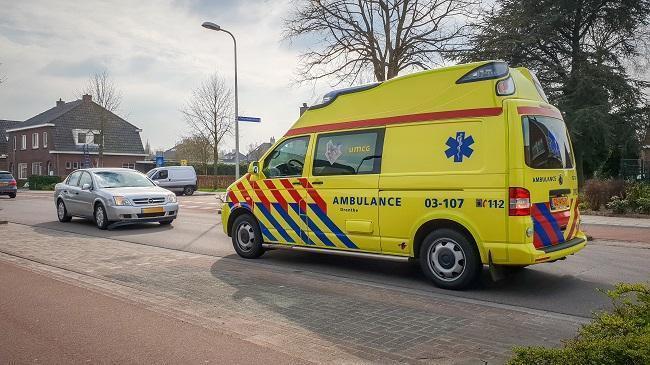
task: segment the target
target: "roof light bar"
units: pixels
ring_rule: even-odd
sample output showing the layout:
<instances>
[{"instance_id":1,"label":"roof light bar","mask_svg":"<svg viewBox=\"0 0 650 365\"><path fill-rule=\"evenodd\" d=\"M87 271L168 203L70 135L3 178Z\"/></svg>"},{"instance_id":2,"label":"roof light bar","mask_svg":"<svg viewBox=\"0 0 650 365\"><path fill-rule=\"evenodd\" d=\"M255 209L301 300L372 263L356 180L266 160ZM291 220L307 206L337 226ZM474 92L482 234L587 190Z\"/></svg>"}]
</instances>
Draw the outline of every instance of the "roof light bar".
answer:
<instances>
[{"instance_id":1,"label":"roof light bar","mask_svg":"<svg viewBox=\"0 0 650 365\"><path fill-rule=\"evenodd\" d=\"M491 62L480 66L472 70L466 74L456 81L456 84L460 84L485 80L501 78L509 74L509 68L507 62Z\"/></svg>"}]
</instances>

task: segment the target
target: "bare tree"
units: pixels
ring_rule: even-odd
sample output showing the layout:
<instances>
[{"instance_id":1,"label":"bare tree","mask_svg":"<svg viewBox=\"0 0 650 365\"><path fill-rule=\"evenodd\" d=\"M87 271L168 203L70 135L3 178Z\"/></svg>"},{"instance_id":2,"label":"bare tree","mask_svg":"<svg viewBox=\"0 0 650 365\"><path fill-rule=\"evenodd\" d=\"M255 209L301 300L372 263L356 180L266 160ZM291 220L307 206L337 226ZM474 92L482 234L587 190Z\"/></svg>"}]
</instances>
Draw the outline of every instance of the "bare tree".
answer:
<instances>
[{"instance_id":1,"label":"bare tree","mask_svg":"<svg viewBox=\"0 0 650 365\"><path fill-rule=\"evenodd\" d=\"M233 100L231 90L225 86L224 80L216 73L207 79L197 88L193 92L191 97L182 109L185 119L193 134L201 136L210 143L213 155L214 173L216 176L218 162L219 150L219 146L222 140L226 135L230 135L234 129L233 110Z\"/></svg>"},{"instance_id":2,"label":"bare tree","mask_svg":"<svg viewBox=\"0 0 650 365\"><path fill-rule=\"evenodd\" d=\"M83 92L85 94L91 95L95 103L102 107L99 114L100 119L99 134L99 140L94 142L98 145L98 155L99 167L103 166L103 159L105 146L104 142L106 133L108 128L108 120L110 113L115 113L120 106L122 99L122 95L115 85L107 70L92 74L89 78Z\"/></svg>"},{"instance_id":3,"label":"bare tree","mask_svg":"<svg viewBox=\"0 0 650 365\"><path fill-rule=\"evenodd\" d=\"M176 153L177 159L182 159L187 160L193 163L198 163L204 167L204 174L207 174L207 166L210 159L213 155L213 149L209 139L208 139L199 133L183 138L176 146Z\"/></svg>"},{"instance_id":4,"label":"bare tree","mask_svg":"<svg viewBox=\"0 0 650 365\"><path fill-rule=\"evenodd\" d=\"M441 64L449 53L458 50L462 45L468 30L467 19L474 16L481 0L294 0L295 11L284 22L284 37L290 40L305 37L321 39L315 46L301 56L302 66L299 71L300 81L313 81L326 77L334 77L339 83L347 81L354 83L371 74L375 80L382 81L395 77L402 71L408 69L427 69L433 64Z\"/></svg>"}]
</instances>

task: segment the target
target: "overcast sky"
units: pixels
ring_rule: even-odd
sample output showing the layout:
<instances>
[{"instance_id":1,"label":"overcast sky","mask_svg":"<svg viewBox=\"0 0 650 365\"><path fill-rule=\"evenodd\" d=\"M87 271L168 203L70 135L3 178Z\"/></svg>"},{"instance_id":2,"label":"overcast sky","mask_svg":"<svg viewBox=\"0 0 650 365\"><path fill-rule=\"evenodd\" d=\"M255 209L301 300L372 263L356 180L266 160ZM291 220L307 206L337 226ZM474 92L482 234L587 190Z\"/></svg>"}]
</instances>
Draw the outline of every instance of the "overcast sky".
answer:
<instances>
[{"instance_id":1,"label":"overcast sky","mask_svg":"<svg viewBox=\"0 0 650 365\"><path fill-rule=\"evenodd\" d=\"M203 21L212 21L233 32L238 40L240 103L240 115L262 116L263 124L241 124L241 145L244 152L248 144L282 136L297 118L299 105L303 102L310 102L330 86L297 86L293 83L300 50L280 38L282 19L289 10L289 0L224 0L108 1L88 0L82 1L0 0L0 73L7 81L0 86L0 119L24 120L52 107L59 98L69 101L76 99L91 73L107 69L124 96L119 114L142 129L143 142L149 139L153 148L169 148L183 135L188 133L180 109L191 93L209 74L218 71L232 85L233 65L232 41L225 33L209 31L200 26ZM227 147L234 148L232 137Z\"/></svg>"}]
</instances>

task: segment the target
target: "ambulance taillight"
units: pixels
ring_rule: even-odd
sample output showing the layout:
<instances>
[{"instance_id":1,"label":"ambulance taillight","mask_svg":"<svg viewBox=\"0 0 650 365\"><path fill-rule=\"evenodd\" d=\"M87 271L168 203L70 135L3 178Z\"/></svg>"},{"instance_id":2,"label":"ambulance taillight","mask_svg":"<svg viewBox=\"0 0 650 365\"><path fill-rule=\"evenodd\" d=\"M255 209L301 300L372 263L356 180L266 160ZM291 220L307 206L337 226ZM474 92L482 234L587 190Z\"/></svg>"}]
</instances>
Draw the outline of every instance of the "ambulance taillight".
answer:
<instances>
[{"instance_id":1,"label":"ambulance taillight","mask_svg":"<svg viewBox=\"0 0 650 365\"><path fill-rule=\"evenodd\" d=\"M527 189L519 187L509 187L509 216L529 216L531 207L530 193Z\"/></svg>"}]
</instances>

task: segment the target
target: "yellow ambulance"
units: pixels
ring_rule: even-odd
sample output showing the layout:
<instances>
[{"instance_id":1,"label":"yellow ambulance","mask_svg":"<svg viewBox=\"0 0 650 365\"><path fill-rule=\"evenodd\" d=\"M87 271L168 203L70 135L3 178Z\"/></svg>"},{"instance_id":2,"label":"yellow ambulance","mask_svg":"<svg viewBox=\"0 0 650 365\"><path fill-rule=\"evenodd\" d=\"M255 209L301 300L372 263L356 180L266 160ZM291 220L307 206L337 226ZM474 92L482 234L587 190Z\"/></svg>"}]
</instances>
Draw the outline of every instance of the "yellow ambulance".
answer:
<instances>
[{"instance_id":1,"label":"yellow ambulance","mask_svg":"<svg viewBox=\"0 0 650 365\"><path fill-rule=\"evenodd\" d=\"M484 265L519 267L562 259L586 247L586 235L580 230L577 177L571 143L560 111L549 103L535 75L525 68L511 68L501 61L486 61L419 72L382 82L328 92L317 104L308 108L283 137L257 162L251 163L248 173L228 188L222 214L223 229L232 239L236 253L245 258L258 258L268 247L289 247L321 251L339 250L363 254L396 256L418 260L424 273L439 287L454 289L464 288L476 279Z\"/></svg>"}]
</instances>

